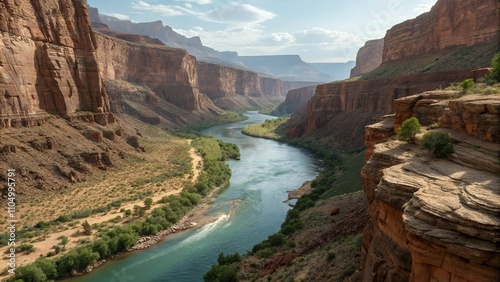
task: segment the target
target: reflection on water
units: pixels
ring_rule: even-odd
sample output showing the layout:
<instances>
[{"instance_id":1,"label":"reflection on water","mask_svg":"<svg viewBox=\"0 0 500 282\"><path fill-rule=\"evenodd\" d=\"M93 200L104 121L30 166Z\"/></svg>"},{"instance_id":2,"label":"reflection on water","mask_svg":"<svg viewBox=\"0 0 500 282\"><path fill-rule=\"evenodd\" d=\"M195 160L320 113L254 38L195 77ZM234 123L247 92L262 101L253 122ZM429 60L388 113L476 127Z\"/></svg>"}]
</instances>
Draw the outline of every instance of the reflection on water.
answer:
<instances>
[{"instance_id":1,"label":"reflection on water","mask_svg":"<svg viewBox=\"0 0 500 282\"><path fill-rule=\"evenodd\" d=\"M172 235L164 242L146 250L135 252L106 265L85 276L71 279L70 281L114 281L118 282L147 281L173 281L177 282L188 281L203 281L203 276L216 261L219 252L230 253L238 252L244 254L256 244L278 230L289 208L283 201L287 199L286 191L300 187L303 182L314 178L318 172L318 162L306 151L275 141L244 136L240 131L246 125L262 122L272 117L252 112L248 112L249 119L242 122L216 126L203 131L204 134L211 135L226 142L236 143L241 149L241 161L228 161L232 171L231 185L215 199L213 206L210 210L211 214L226 213L216 221L203 227ZM234 200L238 200L234 213L230 212L234 206Z\"/></svg>"}]
</instances>

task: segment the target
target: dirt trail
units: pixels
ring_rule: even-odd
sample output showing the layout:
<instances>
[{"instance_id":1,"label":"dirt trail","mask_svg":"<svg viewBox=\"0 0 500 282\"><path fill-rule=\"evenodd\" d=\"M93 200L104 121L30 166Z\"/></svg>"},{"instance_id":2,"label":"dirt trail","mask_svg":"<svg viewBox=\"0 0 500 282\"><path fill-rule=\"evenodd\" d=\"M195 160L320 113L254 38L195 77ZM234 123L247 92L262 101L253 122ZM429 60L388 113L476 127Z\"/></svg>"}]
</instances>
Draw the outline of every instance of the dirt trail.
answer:
<instances>
[{"instance_id":1,"label":"dirt trail","mask_svg":"<svg viewBox=\"0 0 500 282\"><path fill-rule=\"evenodd\" d=\"M78 241L87 239L91 240L92 236L83 235L82 223L86 220L90 225L103 223L111 220L119 216L123 217L123 213L116 210L113 210L105 214L96 214L86 218L77 221L73 226L66 230L45 235L45 240L38 242L30 242L34 247L35 251L29 254L16 254L16 259L17 267L28 264L33 262L42 255L45 256L50 252L54 252L53 246L58 245L61 241L59 237L64 236L68 237L69 241L65 246L66 250L73 248L79 245ZM191 180L194 184L196 182L202 170L203 160L196 149L191 147L189 153L192 160L192 175ZM152 210L155 206L160 205L156 203L163 197L171 195L176 195L182 193L182 188L178 186L174 189L170 189L161 193L157 193L152 197L153 201L153 206L146 214ZM144 206L144 200L135 200L137 201L127 202L121 205L120 209L128 209L133 210L135 205ZM5 265L7 262L5 255L0 259L0 263ZM195 217L191 213L192 220L203 215L198 212ZM197 211L202 211L207 207L197 207ZM3 246L0 250L2 253L8 248ZM189 179L189 174L184 177L185 180ZM190 139L187 144L191 144ZM109 224L116 225L114 222ZM122 220L119 224L123 224ZM205 221L210 222L210 220Z\"/></svg>"}]
</instances>

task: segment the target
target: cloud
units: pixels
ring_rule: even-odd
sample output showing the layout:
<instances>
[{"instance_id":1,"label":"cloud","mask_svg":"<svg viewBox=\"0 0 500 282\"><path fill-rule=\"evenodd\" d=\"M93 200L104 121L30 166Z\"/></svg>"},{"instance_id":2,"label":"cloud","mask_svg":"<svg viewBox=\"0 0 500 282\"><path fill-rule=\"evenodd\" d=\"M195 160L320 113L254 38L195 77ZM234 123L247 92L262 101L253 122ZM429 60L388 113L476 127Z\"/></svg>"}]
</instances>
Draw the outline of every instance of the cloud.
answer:
<instances>
[{"instance_id":1,"label":"cloud","mask_svg":"<svg viewBox=\"0 0 500 282\"><path fill-rule=\"evenodd\" d=\"M103 13L103 14L116 18L120 20L130 20L130 17L129 16L117 13L108 13L110 14Z\"/></svg>"},{"instance_id":2,"label":"cloud","mask_svg":"<svg viewBox=\"0 0 500 282\"><path fill-rule=\"evenodd\" d=\"M201 18L205 20L218 23L235 24L253 24L262 23L277 16L273 13L269 12L248 4L231 4L209 11L204 15Z\"/></svg>"},{"instance_id":3,"label":"cloud","mask_svg":"<svg viewBox=\"0 0 500 282\"><path fill-rule=\"evenodd\" d=\"M325 29L316 27L310 29L293 32L276 32L266 34L262 29L257 26L238 26L222 30L210 31L200 27L196 27L188 30L176 29L175 31L187 37L200 36L204 44L221 51L228 51L237 50L242 55L265 55L288 54L301 54L302 58L306 61L314 62L343 61L355 59L357 51L365 43L359 38L349 33Z\"/></svg>"},{"instance_id":4,"label":"cloud","mask_svg":"<svg viewBox=\"0 0 500 282\"><path fill-rule=\"evenodd\" d=\"M161 14L165 16L178 16L185 15L185 9L181 7L168 5L159 4L153 5L147 3L143 1L139 1L131 3L131 7L136 10L140 10L153 12Z\"/></svg>"},{"instance_id":5,"label":"cloud","mask_svg":"<svg viewBox=\"0 0 500 282\"><path fill-rule=\"evenodd\" d=\"M195 3L201 5L211 4L212 2L212 0L177 0L175 1L184 2L188 2Z\"/></svg>"}]
</instances>

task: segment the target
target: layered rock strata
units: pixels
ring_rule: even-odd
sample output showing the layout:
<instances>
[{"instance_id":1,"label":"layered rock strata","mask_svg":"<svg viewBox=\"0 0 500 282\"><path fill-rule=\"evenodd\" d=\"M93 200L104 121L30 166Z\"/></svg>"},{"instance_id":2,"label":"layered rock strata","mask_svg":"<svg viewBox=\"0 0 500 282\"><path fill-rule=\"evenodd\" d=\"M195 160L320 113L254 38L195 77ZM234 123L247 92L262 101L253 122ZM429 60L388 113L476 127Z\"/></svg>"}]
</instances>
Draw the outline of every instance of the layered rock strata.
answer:
<instances>
[{"instance_id":1,"label":"layered rock strata","mask_svg":"<svg viewBox=\"0 0 500 282\"><path fill-rule=\"evenodd\" d=\"M498 246L500 235L500 164L498 160L500 128L499 123L500 95L481 96L475 95L450 100L450 96L458 93L434 91L398 100L396 118L392 115L382 122L367 127L367 145L371 153L362 173L364 190L370 205L369 210L370 222L364 230L362 281L498 281L500 277L500 252ZM422 120L423 125L435 127L437 122L442 127L437 129L450 133L454 141L455 153L448 159L435 159L429 152L420 150L418 146L396 141L385 141L400 124L397 117L403 116L430 117ZM471 117L475 120L489 120L486 124L470 121Z\"/></svg>"},{"instance_id":2,"label":"layered rock strata","mask_svg":"<svg viewBox=\"0 0 500 282\"><path fill-rule=\"evenodd\" d=\"M466 0L462 1L446 0L439 0L428 13L423 14L414 19L406 21L393 27L387 31L384 41L383 56L383 63L394 61L405 60L441 51L454 46L470 46L490 42L500 42L500 3L496 0Z\"/></svg>"},{"instance_id":3,"label":"layered rock strata","mask_svg":"<svg viewBox=\"0 0 500 282\"><path fill-rule=\"evenodd\" d=\"M285 101L278 106L272 113L272 114L277 116L286 115L298 112L304 111L307 104L313 95L315 94L316 86L311 86L290 90L287 94Z\"/></svg>"},{"instance_id":4,"label":"layered rock strata","mask_svg":"<svg viewBox=\"0 0 500 282\"><path fill-rule=\"evenodd\" d=\"M42 121L44 112L67 117L81 111L86 111L102 115L101 121L106 124L109 111L109 103L100 77L95 51L97 47L96 40L90 26L89 18L84 1L30 1L26 0L14 1L9 0L0 2L0 115L3 119L3 127L18 124L18 120L37 119L37 113Z\"/></svg>"},{"instance_id":5,"label":"layered rock strata","mask_svg":"<svg viewBox=\"0 0 500 282\"><path fill-rule=\"evenodd\" d=\"M310 134L328 123L337 123L340 127L334 129L340 131L347 131L353 128L360 128L361 132L344 141L348 144L362 146L363 142L363 127L374 122L374 118L394 112L394 100L403 97L426 91L448 86L451 82L457 82L471 77L476 79L486 74L488 69L471 71L459 71L440 73L407 75L395 78L372 80L348 81L318 85L314 96L309 100L304 114L298 119L296 124L288 131L288 135L294 137Z\"/></svg>"},{"instance_id":6,"label":"layered rock strata","mask_svg":"<svg viewBox=\"0 0 500 282\"><path fill-rule=\"evenodd\" d=\"M356 66L351 70L350 77L356 77L369 72L373 70L379 66L382 62L382 58L384 43L384 39L371 40L366 42L364 46L360 48L357 54L356 59Z\"/></svg>"},{"instance_id":7,"label":"layered rock strata","mask_svg":"<svg viewBox=\"0 0 500 282\"><path fill-rule=\"evenodd\" d=\"M101 72L103 78L109 80L121 80L148 87L161 98L181 108L188 110L197 110L202 107L201 100L198 88L198 77L196 67L196 59L192 56L188 54L185 50L156 45L141 45L100 34L96 34L96 40L99 47L97 54Z\"/></svg>"},{"instance_id":8,"label":"layered rock strata","mask_svg":"<svg viewBox=\"0 0 500 282\"><path fill-rule=\"evenodd\" d=\"M245 70L203 62L198 62L197 67L200 91L212 99L216 105L224 109L241 108L254 108L272 105L272 100L282 100L289 89L289 85L283 81L278 79L262 76L257 73Z\"/></svg>"}]
</instances>

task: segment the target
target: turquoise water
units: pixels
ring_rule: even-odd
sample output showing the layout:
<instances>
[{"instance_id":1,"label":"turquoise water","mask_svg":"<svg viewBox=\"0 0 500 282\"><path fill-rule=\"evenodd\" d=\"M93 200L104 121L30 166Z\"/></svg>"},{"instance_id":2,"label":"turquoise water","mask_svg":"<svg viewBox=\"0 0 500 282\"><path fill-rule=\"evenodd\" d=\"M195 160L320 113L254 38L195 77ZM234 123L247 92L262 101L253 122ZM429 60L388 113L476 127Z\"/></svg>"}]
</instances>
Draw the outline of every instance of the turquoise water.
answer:
<instances>
[{"instance_id":1,"label":"turquoise water","mask_svg":"<svg viewBox=\"0 0 500 282\"><path fill-rule=\"evenodd\" d=\"M111 261L87 275L67 280L72 282L95 281L124 282L141 281L148 282L167 281L172 282L203 281L203 276L217 260L219 252L244 254L256 244L277 231L284 219L289 206L282 202L287 199L287 191L299 187L304 181L313 179L319 172L319 163L305 150L274 141L244 136L240 131L245 125L262 122L272 117L248 111L249 119L243 122L216 126L203 131L204 134L211 135L221 140L237 144L241 152L241 160L227 162L232 170L231 184L224 192L217 196L210 211L213 214L223 213L216 222L202 227L171 235L163 242L148 249L131 253ZM230 214L229 211L236 206L235 212ZM235 199L238 204L233 206Z\"/></svg>"}]
</instances>

